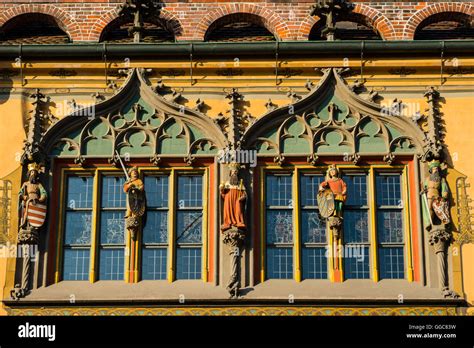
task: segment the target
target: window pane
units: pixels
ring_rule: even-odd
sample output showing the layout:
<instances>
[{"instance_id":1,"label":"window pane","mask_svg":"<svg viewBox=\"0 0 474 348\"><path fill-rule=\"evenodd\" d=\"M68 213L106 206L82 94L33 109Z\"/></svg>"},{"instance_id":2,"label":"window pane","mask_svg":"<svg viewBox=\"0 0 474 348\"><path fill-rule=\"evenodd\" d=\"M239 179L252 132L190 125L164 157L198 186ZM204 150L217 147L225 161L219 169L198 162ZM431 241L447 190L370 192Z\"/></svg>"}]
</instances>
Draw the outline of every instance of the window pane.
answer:
<instances>
[{"instance_id":1,"label":"window pane","mask_svg":"<svg viewBox=\"0 0 474 348\"><path fill-rule=\"evenodd\" d=\"M347 198L346 205L357 206L367 206L367 177L364 175L344 175L343 178L347 186Z\"/></svg>"},{"instance_id":2,"label":"window pane","mask_svg":"<svg viewBox=\"0 0 474 348\"><path fill-rule=\"evenodd\" d=\"M402 211L377 211L377 220L378 242L381 243L403 243Z\"/></svg>"},{"instance_id":3,"label":"window pane","mask_svg":"<svg viewBox=\"0 0 474 348\"><path fill-rule=\"evenodd\" d=\"M90 211L67 211L65 219L65 245L89 245L91 241L91 236L92 216Z\"/></svg>"},{"instance_id":4,"label":"window pane","mask_svg":"<svg viewBox=\"0 0 474 348\"><path fill-rule=\"evenodd\" d=\"M69 176L67 180L67 206L69 209L88 208L92 208L93 186L93 177L79 177Z\"/></svg>"},{"instance_id":5,"label":"window pane","mask_svg":"<svg viewBox=\"0 0 474 348\"><path fill-rule=\"evenodd\" d=\"M292 176L284 176L268 175L266 185L266 206L278 206L291 208L292 204Z\"/></svg>"},{"instance_id":6,"label":"window pane","mask_svg":"<svg viewBox=\"0 0 474 348\"><path fill-rule=\"evenodd\" d=\"M302 175L300 179L301 181L300 189L301 195L301 206L308 206L317 207L317 196L319 189L320 183L324 181L324 177L321 175Z\"/></svg>"},{"instance_id":7,"label":"window pane","mask_svg":"<svg viewBox=\"0 0 474 348\"><path fill-rule=\"evenodd\" d=\"M122 248L120 249L104 249L100 250L100 272L99 276L100 280L124 280L124 249Z\"/></svg>"},{"instance_id":8,"label":"window pane","mask_svg":"<svg viewBox=\"0 0 474 348\"><path fill-rule=\"evenodd\" d=\"M89 255L90 253L89 249L85 250L81 249L74 249L64 248L64 257L63 280L89 280L89 263L90 259Z\"/></svg>"},{"instance_id":9,"label":"window pane","mask_svg":"<svg viewBox=\"0 0 474 348\"><path fill-rule=\"evenodd\" d=\"M380 279L404 279L404 256L403 247L379 247Z\"/></svg>"},{"instance_id":10,"label":"window pane","mask_svg":"<svg viewBox=\"0 0 474 348\"><path fill-rule=\"evenodd\" d=\"M303 243L326 243L326 223L324 220L320 220L319 215L317 211L312 211L304 210L301 212L302 224L302 239Z\"/></svg>"},{"instance_id":11,"label":"window pane","mask_svg":"<svg viewBox=\"0 0 474 348\"><path fill-rule=\"evenodd\" d=\"M351 257L344 257L344 275L346 279L370 279L369 268L369 247L357 245L351 246L357 249L361 252L356 253L353 249L352 255L348 255Z\"/></svg>"},{"instance_id":12,"label":"window pane","mask_svg":"<svg viewBox=\"0 0 474 348\"><path fill-rule=\"evenodd\" d=\"M344 243L368 243L368 215L366 211L356 211L346 210L344 213L344 228L343 233Z\"/></svg>"},{"instance_id":13,"label":"window pane","mask_svg":"<svg viewBox=\"0 0 474 348\"><path fill-rule=\"evenodd\" d=\"M202 194L203 190L202 185L202 176L201 175L197 176L178 176L178 208L193 207L202 207Z\"/></svg>"},{"instance_id":14,"label":"window pane","mask_svg":"<svg viewBox=\"0 0 474 348\"><path fill-rule=\"evenodd\" d=\"M147 212L146 218L146 222L143 229L143 243L168 243L168 211L154 211L152 210Z\"/></svg>"},{"instance_id":15,"label":"window pane","mask_svg":"<svg viewBox=\"0 0 474 348\"><path fill-rule=\"evenodd\" d=\"M102 178L102 195L101 206L105 208L107 207L112 208L126 208L126 195L123 190L123 186L125 182L125 178L121 176L122 177L111 176L107 176Z\"/></svg>"},{"instance_id":16,"label":"window pane","mask_svg":"<svg viewBox=\"0 0 474 348\"><path fill-rule=\"evenodd\" d=\"M399 206L401 203L401 198L400 175L398 174L394 175L377 175L376 178L377 200L377 205L388 206Z\"/></svg>"},{"instance_id":17,"label":"window pane","mask_svg":"<svg viewBox=\"0 0 474 348\"><path fill-rule=\"evenodd\" d=\"M100 223L101 239L101 244L124 244L125 221L124 216L124 211L106 211L101 213Z\"/></svg>"},{"instance_id":18,"label":"window pane","mask_svg":"<svg viewBox=\"0 0 474 348\"><path fill-rule=\"evenodd\" d=\"M166 279L167 253L167 249L165 248L150 249L144 248L142 256L142 279L147 280L161 280Z\"/></svg>"},{"instance_id":19,"label":"window pane","mask_svg":"<svg viewBox=\"0 0 474 348\"><path fill-rule=\"evenodd\" d=\"M267 243L271 244L276 243L293 243L293 217L292 210L267 210L266 219L266 227Z\"/></svg>"},{"instance_id":20,"label":"window pane","mask_svg":"<svg viewBox=\"0 0 474 348\"><path fill-rule=\"evenodd\" d=\"M147 203L147 207L168 207L168 196L169 192L168 183L168 176L145 176L144 181Z\"/></svg>"},{"instance_id":21,"label":"window pane","mask_svg":"<svg viewBox=\"0 0 474 348\"><path fill-rule=\"evenodd\" d=\"M178 279L201 279L201 248L177 248L177 254L176 277Z\"/></svg>"},{"instance_id":22,"label":"window pane","mask_svg":"<svg viewBox=\"0 0 474 348\"><path fill-rule=\"evenodd\" d=\"M293 248L277 248L267 247L267 277L270 279L289 279L293 278Z\"/></svg>"},{"instance_id":23,"label":"window pane","mask_svg":"<svg viewBox=\"0 0 474 348\"><path fill-rule=\"evenodd\" d=\"M177 210L177 231L176 241L178 244L193 243L201 243L202 239L202 211L181 211Z\"/></svg>"},{"instance_id":24,"label":"window pane","mask_svg":"<svg viewBox=\"0 0 474 348\"><path fill-rule=\"evenodd\" d=\"M303 279L327 279L327 265L326 248L303 248L302 256L303 258Z\"/></svg>"}]
</instances>

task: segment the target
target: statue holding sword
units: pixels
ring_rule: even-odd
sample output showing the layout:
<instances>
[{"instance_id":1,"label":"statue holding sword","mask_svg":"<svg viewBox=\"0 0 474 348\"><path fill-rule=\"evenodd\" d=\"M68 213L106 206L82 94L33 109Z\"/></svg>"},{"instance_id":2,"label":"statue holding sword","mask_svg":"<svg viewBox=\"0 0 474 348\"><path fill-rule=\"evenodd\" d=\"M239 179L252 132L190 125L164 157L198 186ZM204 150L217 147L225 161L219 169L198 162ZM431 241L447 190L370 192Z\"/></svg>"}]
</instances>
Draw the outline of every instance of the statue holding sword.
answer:
<instances>
[{"instance_id":1,"label":"statue holding sword","mask_svg":"<svg viewBox=\"0 0 474 348\"><path fill-rule=\"evenodd\" d=\"M127 207L125 216L126 228L131 234L132 239L135 240L140 227L141 219L145 212L146 208L146 200L143 181L139 177L138 168L134 166L127 170L117 151L116 154L127 179L122 188L127 195L126 206Z\"/></svg>"}]
</instances>

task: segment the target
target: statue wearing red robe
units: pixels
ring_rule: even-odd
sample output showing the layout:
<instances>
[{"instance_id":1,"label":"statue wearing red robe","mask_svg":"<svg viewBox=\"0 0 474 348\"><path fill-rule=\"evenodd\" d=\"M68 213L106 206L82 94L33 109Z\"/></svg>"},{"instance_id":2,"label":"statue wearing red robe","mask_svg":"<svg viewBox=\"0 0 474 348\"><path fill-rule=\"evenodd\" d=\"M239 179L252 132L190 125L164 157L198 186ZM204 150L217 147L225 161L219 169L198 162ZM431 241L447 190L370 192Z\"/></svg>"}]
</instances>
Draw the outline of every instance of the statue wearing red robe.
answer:
<instances>
[{"instance_id":1,"label":"statue wearing red robe","mask_svg":"<svg viewBox=\"0 0 474 348\"><path fill-rule=\"evenodd\" d=\"M244 219L244 203L247 197L243 184L237 185L238 180L237 177L237 171L231 170L230 177L230 182L220 185L220 192L224 202L223 212L224 214L224 222L221 226L221 230L225 231L233 227L240 229L246 229L246 225Z\"/></svg>"}]
</instances>

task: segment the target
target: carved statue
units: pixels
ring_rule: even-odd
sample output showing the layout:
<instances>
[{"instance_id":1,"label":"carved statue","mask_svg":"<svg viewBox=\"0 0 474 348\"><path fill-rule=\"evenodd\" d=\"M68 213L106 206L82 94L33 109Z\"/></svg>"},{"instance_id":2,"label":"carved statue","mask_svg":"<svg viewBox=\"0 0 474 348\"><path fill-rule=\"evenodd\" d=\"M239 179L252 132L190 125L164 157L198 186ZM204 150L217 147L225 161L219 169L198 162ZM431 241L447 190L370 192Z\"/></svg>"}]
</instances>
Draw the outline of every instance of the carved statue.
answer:
<instances>
[{"instance_id":1,"label":"carved statue","mask_svg":"<svg viewBox=\"0 0 474 348\"><path fill-rule=\"evenodd\" d=\"M450 227L451 220L449 210L449 188L441 170L441 163L437 160L433 160L429 165L429 175L426 179L423 185L422 195L423 203L423 213L425 225L429 236L429 243L433 246L438 259L439 285L445 297L455 298L460 297L455 292L449 289L449 279L447 273L448 269L447 258L447 251L448 247L452 241L452 233Z\"/></svg>"},{"instance_id":2,"label":"carved statue","mask_svg":"<svg viewBox=\"0 0 474 348\"><path fill-rule=\"evenodd\" d=\"M224 235L223 242L232 248L230 254L232 256L231 263L231 276L227 288L232 298L236 298L239 296L240 284L240 278L239 274L241 249L245 238L245 232L247 228L244 216L244 206L247 196L242 180L239 182L238 175L240 167L238 163L229 163L229 181L220 185L220 193L224 201L223 210L223 216L224 222L221 226L221 230Z\"/></svg>"},{"instance_id":3,"label":"carved statue","mask_svg":"<svg viewBox=\"0 0 474 348\"><path fill-rule=\"evenodd\" d=\"M345 182L340 177L339 171L335 165L330 165L326 174L326 179L320 185L317 199L320 216L328 220L328 222L334 238L334 245L336 245L340 237L343 223L343 210L347 195L347 187ZM335 264L335 269L338 269L338 261Z\"/></svg>"},{"instance_id":4,"label":"carved statue","mask_svg":"<svg viewBox=\"0 0 474 348\"><path fill-rule=\"evenodd\" d=\"M126 228L130 231L132 239L135 239L140 226L141 218L144 215L146 207L146 203L144 189L144 185L142 181L139 177L139 175L137 167L133 167L129 169L128 174L127 180L123 187L124 191L127 195L127 208L125 216L126 224Z\"/></svg>"},{"instance_id":5,"label":"carved statue","mask_svg":"<svg viewBox=\"0 0 474 348\"><path fill-rule=\"evenodd\" d=\"M229 181L219 186L221 195L224 200L224 222L221 227L222 232L234 227L245 230L246 226L244 220L244 213L243 204L247 198L245 189L241 181L239 184L238 177L239 165L235 163L229 164L230 170L229 177Z\"/></svg>"},{"instance_id":6,"label":"carved statue","mask_svg":"<svg viewBox=\"0 0 474 348\"><path fill-rule=\"evenodd\" d=\"M347 194L347 187L345 182L339 177L340 175L338 170L335 165L332 165L328 168L325 181L322 182L319 187L319 192L322 193L329 188L334 197L334 211L332 215L342 217L343 207L346 200ZM327 215L331 217L331 214Z\"/></svg>"},{"instance_id":7,"label":"carved statue","mask_svg":"<svg viewBox=\"0 0 474 348\"><path fill-rule=\"evenodd\" d=\"M21 217L20 225L19 242L30 244L39 242L39 237L37 233L39 228L45 223L47 208L45 204L47 199L47 193L43 186L39 181L39 174L40 166L35 163L30 163L28 166L28 181L24 182L19 192Z\"/></svg>"},{"instance_id":8,"label":"carved statue","mask_svg":"<svg viewBox=\"0 0 474 348\"><path fill-rule=\"evenodd\" d=\"M449 203L448 199L449 195L449 188L445 178L441 175L440 162L434 159L429 165L429 171L430 175L425 180L423 188L423 192L425 193L429 217L427 224L430 231L435 225L446 225L450 223L449 208Z\"/></svg>"},{"instance_id":9,"label":"carved statue","mask_svg":"<svg viewBox=\"0 0 474 348\"><path fill-rule=\"evenodd\" d=\"M18 242L21 246L22 270L21 284L15 284L14 289L10 293L12 298L17 300L25 296L29 290L29 286L31 263L31 259L34 248L33 246L37 246L39 242L39 230L43 225L46 219L47 209L46 203L48 195L44 187L39 181L39 177L40 165L31 162L28 166L28 180L24 182L19 192L20 212L20 226L18 236Z\"/></svg>"}]
</instances>

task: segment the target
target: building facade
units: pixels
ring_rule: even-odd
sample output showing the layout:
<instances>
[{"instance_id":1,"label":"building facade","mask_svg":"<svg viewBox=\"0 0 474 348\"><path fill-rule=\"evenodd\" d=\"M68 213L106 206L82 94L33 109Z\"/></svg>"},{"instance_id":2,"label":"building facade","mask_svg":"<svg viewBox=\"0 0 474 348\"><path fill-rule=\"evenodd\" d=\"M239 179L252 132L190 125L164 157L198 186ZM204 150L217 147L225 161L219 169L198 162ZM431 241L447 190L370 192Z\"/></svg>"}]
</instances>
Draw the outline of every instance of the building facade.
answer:
<instances>
[{"instance_id":1,"label":"building facade","mask_svg":"<svg viewBox=\"0 0 474 348\"><path fill-rule=\"evenodd\" d=\"M213 1L61 1L9 1L0 3L0 115L1 239L0 278L3 314L16 315L153 315L471 315L474 296L474 254L471 205L473 168L471 159L474 101L474 3L467 1L263 1L243 2Z\"/></svg>"}]
</instances>

